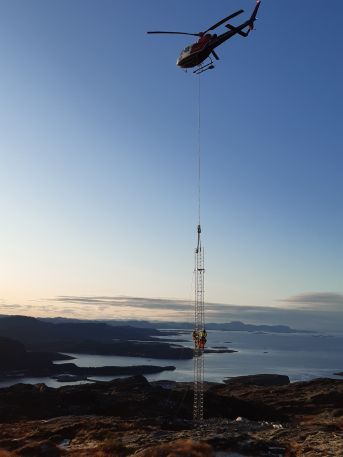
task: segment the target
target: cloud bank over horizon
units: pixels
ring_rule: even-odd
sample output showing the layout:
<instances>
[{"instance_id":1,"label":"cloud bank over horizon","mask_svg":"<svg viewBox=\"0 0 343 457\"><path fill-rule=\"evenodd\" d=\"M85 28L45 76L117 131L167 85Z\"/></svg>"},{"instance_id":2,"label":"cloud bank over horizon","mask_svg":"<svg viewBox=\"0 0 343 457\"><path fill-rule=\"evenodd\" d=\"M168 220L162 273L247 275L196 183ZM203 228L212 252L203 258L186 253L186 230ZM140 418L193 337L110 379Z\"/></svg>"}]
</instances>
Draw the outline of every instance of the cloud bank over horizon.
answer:
<instances>
[{"instance_id":1,"label":"cloud bank over horizon","mask_svg":"<svg viewBox=\"0 0 343 457\"><path fill-rule=\"evenodd\" d=\"M284 299L278 301L295 306L299 309L310 309L317 310L322 309L328 311L343 311L343 294L338 293L326 292L321 292L317 293L311 292L297 295Z\"/></svg>"},{"instance_id":2,"label":"cloud bank over horizon","mask_svg":"<svg viewBox=\"0 0 343 457\"><path fill-rule=\"evenodd\" d=\"M64 295L46 299L42 299L23 304L6 304L4 300L0 300L0 314L19 314L40 317L65 317L79 319L97 319L138 320L188 322L193 320L193 302L188 300L126 296L119 295L111 296L94 296ZM343 327L343 294L331 292L309 292L278 300L279 306L249 306L206 302L206 322L229 322L235 320L240 320L247 323L259 324L288 325L294 328L308 330L341 332Z\"/></svg>"}]
</instances>

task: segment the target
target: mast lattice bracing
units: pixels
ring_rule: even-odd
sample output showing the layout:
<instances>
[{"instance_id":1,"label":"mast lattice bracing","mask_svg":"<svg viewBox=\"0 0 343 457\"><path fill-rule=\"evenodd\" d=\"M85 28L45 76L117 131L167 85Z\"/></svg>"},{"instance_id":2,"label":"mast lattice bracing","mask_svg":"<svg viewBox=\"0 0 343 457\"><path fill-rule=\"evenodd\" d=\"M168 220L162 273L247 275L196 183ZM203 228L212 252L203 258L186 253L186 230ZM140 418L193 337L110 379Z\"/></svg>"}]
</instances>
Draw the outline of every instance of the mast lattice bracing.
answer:
<instances>
[{"instance_id":1,"label":"mast lattice bracing","mask_svg":"<svg viewBox=\"0 0 343 457\"><path fill-rule=\"evenodd\" d=\"M198 242L195 252L195 301L194 326L193 337L195 346L194 351L194 391L193 414L193 421L200 424L203 420L204 414L204 348L206 340L204 310L204 252L201 243L201 227L199 223L197 228Z\"/></svg>"}]
</instances>

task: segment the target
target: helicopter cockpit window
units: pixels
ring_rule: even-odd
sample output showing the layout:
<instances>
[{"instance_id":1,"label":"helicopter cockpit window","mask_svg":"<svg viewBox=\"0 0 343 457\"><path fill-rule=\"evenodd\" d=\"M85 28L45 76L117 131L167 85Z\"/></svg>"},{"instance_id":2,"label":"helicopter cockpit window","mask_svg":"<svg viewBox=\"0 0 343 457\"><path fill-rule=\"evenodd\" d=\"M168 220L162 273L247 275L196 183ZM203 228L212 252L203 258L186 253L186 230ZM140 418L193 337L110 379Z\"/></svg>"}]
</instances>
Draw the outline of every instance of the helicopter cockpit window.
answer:
<instances>
[{"instance_id":1,"label":"helicopter cockpit window","mask_svg":"<svg viewBox=\"0 0 343 457\"><path fill-rule=\"evenodd\" d=\"M181 53L181 55L189 52L191 48L191 46L187 46L186 49L185 47Z\"/></svg>"},{"instance_id":2,"label":"helicopter cockpit window","mask_svg":"<svg viewBox=\"0 0 343 457\"><path fill-rule=\"evenodd\" d=\"M180 55L180 57L181 59L184 54L188 54L190 51L191 50L191 46L187 46L187 47L183 49Z\"/></svg>"}]
</instances>

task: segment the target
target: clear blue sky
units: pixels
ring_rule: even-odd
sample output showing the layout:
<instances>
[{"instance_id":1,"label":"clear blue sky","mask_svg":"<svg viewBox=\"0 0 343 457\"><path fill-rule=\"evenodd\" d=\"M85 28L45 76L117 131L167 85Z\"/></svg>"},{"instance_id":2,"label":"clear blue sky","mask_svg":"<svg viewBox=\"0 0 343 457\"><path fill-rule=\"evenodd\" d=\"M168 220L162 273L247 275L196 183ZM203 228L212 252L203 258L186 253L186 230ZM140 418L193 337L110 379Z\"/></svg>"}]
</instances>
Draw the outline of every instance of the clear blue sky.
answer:
<instances>
[{"instance_id":1,"label":"clear blue sky","mask_svg":"<svg viewBox=\"0 0 343 457\"><path fill-rule=\"evenodd\" d=\"M175 61L182 48L193 40L183 36L146 36L145 31L158 29L200 31L237 9L244 8L247 14L233 20L234 24L247 17L254 6L253 0L186 1L78 0L1 0L0 29L0 207L1 211L0 264L1 311L21 311L20 305L31 306L32 314L55 314L51 299L59 295L157 297L188 299L192 297L192 272L196 222L196 188L197 78L176 68ZM206 255L206 295L209 302L257 306L285 306L283 300L303 294L342 293L343 253L343 189L342 128L343 94L342 33L343 1L295 0L263 0L255 32L246 39L235 37L217 50L221 58L215 70L202 76L203 226Z\"/></svg>"}]
</instances>

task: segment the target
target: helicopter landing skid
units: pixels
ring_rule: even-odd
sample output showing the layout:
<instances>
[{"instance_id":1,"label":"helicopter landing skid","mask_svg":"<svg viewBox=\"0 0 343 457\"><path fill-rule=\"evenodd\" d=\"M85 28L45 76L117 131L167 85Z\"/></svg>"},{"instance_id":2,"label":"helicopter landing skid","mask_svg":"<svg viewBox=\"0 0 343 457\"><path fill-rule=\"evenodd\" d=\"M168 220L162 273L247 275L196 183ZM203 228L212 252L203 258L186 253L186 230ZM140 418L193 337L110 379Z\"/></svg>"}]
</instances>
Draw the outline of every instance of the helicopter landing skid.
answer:
<instances>
[{"instance_id":1,"label":"helicopter landing skid","mask_svg":"<svg viewBox=\"0 0 343 457\"><path fill-rule=\"evenodd\" d=\"M208 70L211 70L215 68L214 64L213 66L213 61L211 60L208 64L202 65L200 65L197 69L193 71L193 75L194 74L198 75Z\"/></svg>"}]
</instances>

